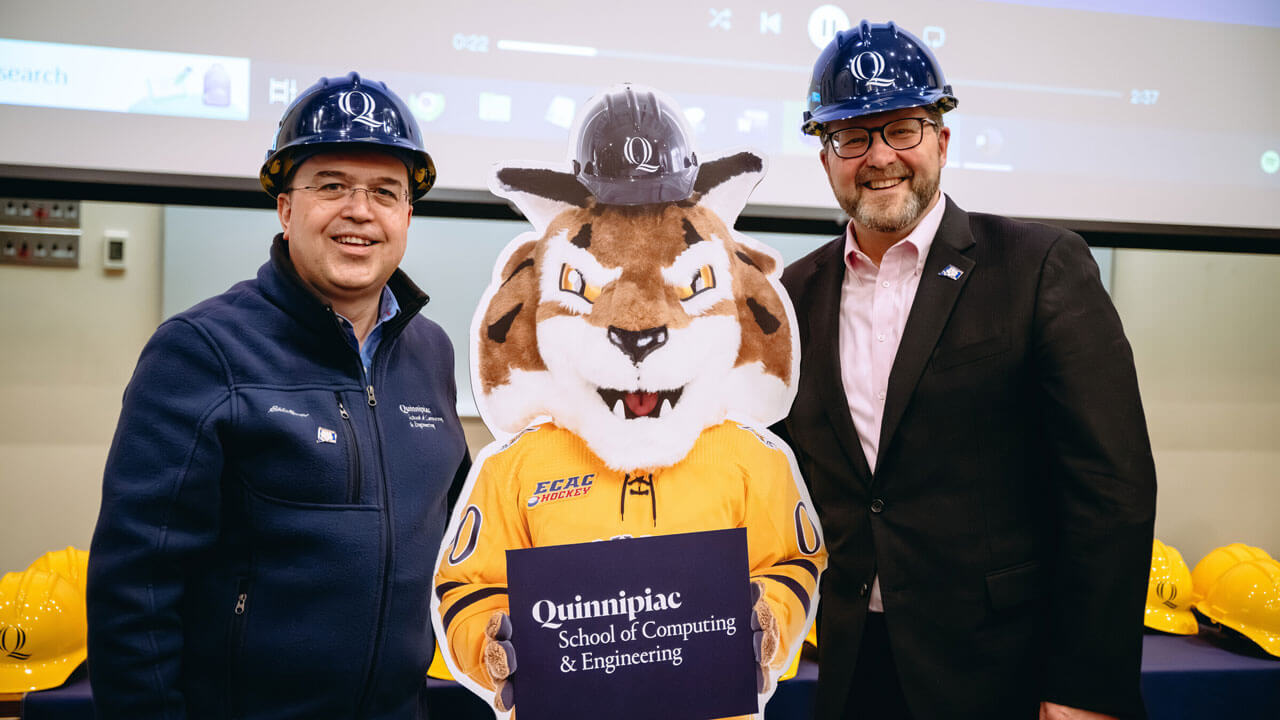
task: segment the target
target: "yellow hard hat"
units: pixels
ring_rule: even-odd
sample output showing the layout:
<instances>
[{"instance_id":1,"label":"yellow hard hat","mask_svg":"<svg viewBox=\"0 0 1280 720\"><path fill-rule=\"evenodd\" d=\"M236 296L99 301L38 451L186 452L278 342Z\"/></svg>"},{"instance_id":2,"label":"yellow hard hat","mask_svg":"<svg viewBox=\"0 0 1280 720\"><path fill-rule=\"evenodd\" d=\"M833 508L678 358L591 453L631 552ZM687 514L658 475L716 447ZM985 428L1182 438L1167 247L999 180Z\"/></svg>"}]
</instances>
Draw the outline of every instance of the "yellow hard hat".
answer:
<instances>
[{"instance_id":1,"label":"yellow hard hat","mask_svg":"<svg viewBox=\"0 0 1280 720\"><path fill-rule=\"evenodd\" d=\"M1178 550L1165 544L1158 539L1154 539L1144 620L1144 626L1165 632L1184 635L1192 635L1198 632L1198 623L1190 609L1195 600L1191 572Z\"/></svg>"},{"instance_id":2,"label":"yellow hard hat","mask_svg":"<svg viewBox=\"0 0 1280 720\"><path fill-rule=\"evenodd\" d=\"M1270 655L1280 657L1280 563L1270 558L1256 560L1247 560L1239 563L1222 574L1205 599L1196 603L1196 608L1214 621L1232 629L1249 638Z\"/></svg>"},{"instance_id":3,"label":"yellow hard hat","mask_svg":"<svg viewBox=\"0 0 1280 720\"><path fill-rule=\"evenodd\" d=\"M1205 598L1216 581L1230 568L1242 561L1258 559L1270 559L1270 555L1260 548L1238 543L1232 543L1217 548L1206 555L1195 567L1192 572L1193 587L1198 598Z\"/></svg>"},{"instance_id":4,"label":"yellow hard hat","mask_svg":"<svg viewBox=\"0 0 1280 720\"><path fill-rule=\"evenodd\" d=\"M0 693L17 693L47 689L61 685L86 658L87 627L84 596L70 581L57 574L35 569L29 569L23 572L11 572L0 578Z\"/></svg>"},{"instance_id":5,"label":"yellow hard hat","mask_svg":"<svg viewBox=\"0 0 1280 720\"><path fill-rule=\"evenodd\" d=\"M455 679L450 672L442 656L439 644L437 642L432 661L427 671L427 675L432 678L451 681Z\"/></svg>"},{"instance_id":6,"label":"yellow hard hat","mask_svg":"<svg viewBox=\"0 0 1280 720\"><path fill-rule=\"evenodd\" d=\"M39 570L58 574L70 581L77 587L82 596L85 592L87 576L87 571L89 552L69 545L66 549L50 551L38 558L30 565L30 569Z\"/></svg>"}]
</instances>

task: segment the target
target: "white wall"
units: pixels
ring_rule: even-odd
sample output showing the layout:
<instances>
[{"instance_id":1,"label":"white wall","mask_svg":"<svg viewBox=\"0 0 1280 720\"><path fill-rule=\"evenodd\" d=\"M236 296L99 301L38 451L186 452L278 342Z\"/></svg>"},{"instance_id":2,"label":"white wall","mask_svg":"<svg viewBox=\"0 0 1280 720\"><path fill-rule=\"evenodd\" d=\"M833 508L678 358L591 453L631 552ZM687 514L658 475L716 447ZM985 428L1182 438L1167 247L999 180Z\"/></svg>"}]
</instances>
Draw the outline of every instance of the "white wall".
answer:
<instances>
[{"instance_id":1,"label":"white wall","mask_svg":"<svg viewBox=\"0 0 1280 720\"><path fill-rule=\"evenodd\" d=\"M161 239L159 206L83 203L80 268L72 269L0 265L0 429L0 572L22 569L43 552L72 545L87 549L100 503L102 471L119 412L122 393L142 347L159 322ZM107 228L128 230L126 271L108 274L102 267L102 234Z\"/></svg>"},{"instance_id":2,"label":"white wall","mask_svg":"<svg viewBox=\"0 0 1280 720\"><path fill-rule=\"evenodd\" d=\"M1112 294L1133 347L1158 473L1157 537L1178 548L1191 566L1213 548L1237 540L1280 554L1280 325L1275 316L1280 307L1280 256L1116 250Z\"/></svg>"}]
</instances>

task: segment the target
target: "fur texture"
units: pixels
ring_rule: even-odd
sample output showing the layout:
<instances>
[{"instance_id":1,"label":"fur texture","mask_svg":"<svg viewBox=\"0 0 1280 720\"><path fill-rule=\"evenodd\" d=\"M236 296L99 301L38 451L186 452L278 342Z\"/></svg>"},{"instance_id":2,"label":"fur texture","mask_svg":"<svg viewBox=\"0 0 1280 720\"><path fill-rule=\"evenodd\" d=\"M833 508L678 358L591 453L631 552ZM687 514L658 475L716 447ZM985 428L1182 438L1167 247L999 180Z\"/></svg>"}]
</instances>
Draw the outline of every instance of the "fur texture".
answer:
<instances>
[{"instance_id":1,"label":"fur texture","mask_svg":"<svg viewBox=\"0 0 1280 720\"><path fill-rule=\"evenodd\" d=\"M694 197L685 202L635 206L606 205L583 193L571 175L544 168L501 168L490 184L495 193L510 198L535 223L535 232L519 236L505 251L472 325L473 381L480 410L490 427L513 433L539 418L548 418L583 437L600 458L616 470L656 469L674 464L688 453L701 431L728 418L766 425L783 417L794 395L799 356L793 309L782 298L779 257L770 249L732 231L723 217L735 218L763 173L763 160L750 153L741 153L704 164Z\"/></svg>"}]
</instances>

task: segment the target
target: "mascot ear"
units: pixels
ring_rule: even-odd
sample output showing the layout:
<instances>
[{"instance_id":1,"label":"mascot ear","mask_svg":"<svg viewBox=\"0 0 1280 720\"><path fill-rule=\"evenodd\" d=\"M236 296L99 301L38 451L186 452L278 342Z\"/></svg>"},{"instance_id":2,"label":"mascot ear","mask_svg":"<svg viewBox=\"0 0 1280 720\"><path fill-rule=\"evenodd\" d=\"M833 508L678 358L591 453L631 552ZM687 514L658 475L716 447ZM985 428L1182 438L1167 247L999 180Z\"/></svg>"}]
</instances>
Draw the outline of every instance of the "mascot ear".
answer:
<instances>
[{"instance_id":1,"label":"mascot ear","mask_svg":"<svg viewBox=\"0 0 1280 720\"><path fill-rule=\"evenodd\" d=\"M700 196L699 203L710 210L728 225L732 225L745 206L747 200L754 188L765 175L765 160L751 151L744 151L704 163L699 170L694 189Z\"/></svg>"},{"instance_id":2,"label":"mascot ear","mask_svg":"<svg viewBox=\"0 0 1280 720\"><path fill-rule=\"evenodd\" d=\"M482 304L483 314L477 316L473 329L480 393L487 396L500 387L510 383L512 370L538 371L546 369L537 347L536 330L536 313L539 295L539 283L535 260L536 240L518 244L502 265L501 278L487 302Z\"/></svg>"},{"instance_id":3,"label":"mascot ear","mask_svg":"<svg viewBox=\"0 0 1280 720\"><path fill-rule=\"evenodd\" d=\"M592 202L592 196L573 174L546 168L520 167L499 167L490 179L489 186L493 194L509 199L533 225L538 233L543 233L551 221L564 211L574 207L585 208Z\"/></svg>"}]
</instances>

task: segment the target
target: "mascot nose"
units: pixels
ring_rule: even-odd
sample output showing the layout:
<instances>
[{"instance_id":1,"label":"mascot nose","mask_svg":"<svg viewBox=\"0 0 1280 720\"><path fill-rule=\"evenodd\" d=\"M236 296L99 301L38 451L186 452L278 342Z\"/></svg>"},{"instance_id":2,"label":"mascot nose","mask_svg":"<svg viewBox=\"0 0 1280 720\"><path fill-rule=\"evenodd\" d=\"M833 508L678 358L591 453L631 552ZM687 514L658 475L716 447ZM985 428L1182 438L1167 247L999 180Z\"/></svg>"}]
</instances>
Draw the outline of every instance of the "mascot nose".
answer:
<instances>
[{"instance_id":1,"label":"mascot nose","mask_svg":"<svg viewBox=\"0 0 1280 720\"><path fill-rule=\"evenodd\" d=\"M646 356L664 345L667 340L667 330L665 326L636 331L622 329L611 325L608 329L609 340L631 359L634 364L639 364Z\"/></svg>"}]
</instances>

